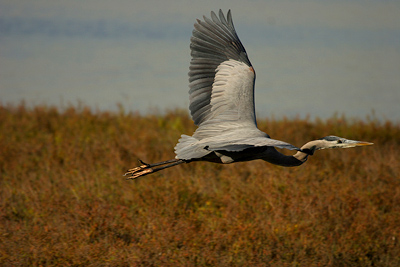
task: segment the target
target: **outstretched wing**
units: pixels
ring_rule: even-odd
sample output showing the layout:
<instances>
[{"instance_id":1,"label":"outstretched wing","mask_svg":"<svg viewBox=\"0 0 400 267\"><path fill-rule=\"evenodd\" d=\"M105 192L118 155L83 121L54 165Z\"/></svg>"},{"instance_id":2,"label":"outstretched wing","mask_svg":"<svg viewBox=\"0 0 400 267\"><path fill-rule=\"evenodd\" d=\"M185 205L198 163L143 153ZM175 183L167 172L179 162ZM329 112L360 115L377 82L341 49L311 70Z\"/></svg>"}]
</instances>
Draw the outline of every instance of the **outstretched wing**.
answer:
<instances>
[{"instance_id":1,"label":"outstretched wing","mask_svg":"<svg viewBox=\"0 0 400 267\"><path fill-rule=\"evenodd\" d=\"M189 79L190 109L192 118L195 124L199 126L207 121L215 119L220 122L232 121L237 123L250 124L256 127L256 119L254 107L254 90L255 72L248 58L245 50L235 31L230 10L228 11L226 20L221 10L219 10L219 17L213 12L211 12L211 19L204 17L204 21L197 20L192 34L190 47L192 59L190 66Z\"/></svg>"},{"instance_id":2,"label":"outstretched wing","mask_svg":"<svg viewBox=\"0 0 400 267\"><path fill-rule=\"evenodd\" d=\"M189 79L190 109L192 118L198 127L192 137L183 135L176 147L177 159L187 159L200 158L213 151L240 151L253 147L270 146L295 150L300 149L286 142L270 139L268 135L257 128L254 104L254 92L255 72L248 58L245 50L237 35L232 21L231 12L228 11L226 19L220 9L218 18L215 13L211 11L211 19L204 17L204 21L198 20L194 27L190 45L192 58L190 66Z\"/></svg>"}]
</instances>

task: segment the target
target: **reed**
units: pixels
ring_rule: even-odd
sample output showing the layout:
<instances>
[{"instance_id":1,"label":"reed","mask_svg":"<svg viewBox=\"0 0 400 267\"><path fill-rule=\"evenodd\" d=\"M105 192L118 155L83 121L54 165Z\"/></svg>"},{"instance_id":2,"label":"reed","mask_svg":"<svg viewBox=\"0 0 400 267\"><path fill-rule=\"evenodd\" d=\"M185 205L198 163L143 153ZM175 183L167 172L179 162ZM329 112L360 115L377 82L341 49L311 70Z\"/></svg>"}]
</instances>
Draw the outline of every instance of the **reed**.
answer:
<instances>
[{"instance_id":1,"label":"reed","mask_svg":"<svg viewBox=\"0 0 400 267\"><path fill-rule=\"evenodd\" d=\"M143 115L125 112L121 107L119 112L94 112L85 107L69 107L63 110L47 106L26 107L22 104L18 106L0 105L0 262L5 266L281 266L400 266L400 163L400 125L387 121L349 119L335 116L328 120L290 119L259 119L259 127L275 138L300 146L309 140L333 134L351 139L373 142L375 146L341 150L319 151L302 166L295 168L283 168L260 161L223 165L197 162L179 166L132 181L126 181L122 176L126 169L136 166L138 157L148 163L174 158L173 148L181 133L191 134L195 128L187 113L178 109L161 114Z\"/></svg>"}]
</instances>

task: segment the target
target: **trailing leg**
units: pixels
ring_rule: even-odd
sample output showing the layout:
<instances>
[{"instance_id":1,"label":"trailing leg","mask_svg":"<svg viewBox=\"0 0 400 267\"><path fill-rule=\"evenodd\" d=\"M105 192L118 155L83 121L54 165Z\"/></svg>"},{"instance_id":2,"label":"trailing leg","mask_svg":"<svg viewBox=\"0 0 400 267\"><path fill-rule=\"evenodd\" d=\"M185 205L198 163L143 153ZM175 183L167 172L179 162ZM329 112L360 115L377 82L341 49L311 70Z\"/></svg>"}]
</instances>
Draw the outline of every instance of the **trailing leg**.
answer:
<instances>
[{"instance_id":1,"label":"trailing leg","mask_svg":"<svg viewBox=\"0 0 400 267\"><path fill-rule=\"evenodd\" d=\"M144 163L143 161L139 160L139 162L144 165L130 169L123 175L128 177L125 179L135 179L139 177L165 169L171 167L178 165L182 163L185 163L185 161L178 159L174 159L166 161L150 164ZM157 166L162 166L161 167L155 168L153 168Z\"/></svg>"}]
</instances>

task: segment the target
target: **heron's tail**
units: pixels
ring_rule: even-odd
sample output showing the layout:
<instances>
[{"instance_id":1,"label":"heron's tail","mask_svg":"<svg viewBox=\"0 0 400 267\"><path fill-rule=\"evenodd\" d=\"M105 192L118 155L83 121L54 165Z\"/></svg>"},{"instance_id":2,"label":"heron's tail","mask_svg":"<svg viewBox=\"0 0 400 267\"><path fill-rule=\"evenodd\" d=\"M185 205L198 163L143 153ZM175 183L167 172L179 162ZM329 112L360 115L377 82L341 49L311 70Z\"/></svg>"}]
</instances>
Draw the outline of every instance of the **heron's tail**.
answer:
<instances>
[{"instance_id":1,"label":"heron's tail","mask_svg":"<svg viewBox=\"0 0 400 267\"><path fill-rule=\"evenodd\" d=\"M176 158L188 161L189 160L195 159L199 159L205 156L211 152L211 151L204 149L204 146L202 146L198 144L199 140L191 136L185 135L183 134L179 140L177 145L175 146L175 150Z\"/></svg>"},{"instance_id":2,"label":"heron's tail","mask_svg":"<svg viewBox=\"0 0 400 267\"><path fill-rule=\"evenodd\" d=\"M135 179L139 177L165 169L186 162L183 160L177 159L173 159L171 160L165 161L152 164L147 164L140 160L138 161L142 164L141 166L130 169L123 175L127 177L126 179ZM153 168L157 166L161 166L162 167Z\"/></svg>"}]
</instances>

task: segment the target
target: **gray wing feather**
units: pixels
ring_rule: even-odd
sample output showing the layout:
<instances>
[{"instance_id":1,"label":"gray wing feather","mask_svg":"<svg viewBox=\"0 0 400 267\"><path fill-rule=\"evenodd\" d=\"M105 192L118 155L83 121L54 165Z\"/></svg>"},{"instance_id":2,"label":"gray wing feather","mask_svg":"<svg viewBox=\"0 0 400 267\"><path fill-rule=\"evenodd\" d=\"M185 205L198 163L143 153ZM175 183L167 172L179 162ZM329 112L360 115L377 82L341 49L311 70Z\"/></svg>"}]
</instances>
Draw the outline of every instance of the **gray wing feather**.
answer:
<instances>
[{"instance_id":1,"label":"gray wing feather","mask_svg":"<svg viewBox=\"0 0 400 267\"><path fill-rule=\"evenodd\" d=\"M301 149L295 146L285 142L273 139L265 138L250 138L252 139L240 140L233 140L233 141L217 143L207 146L207 150L214 151L226 151L237 152L242 151L248 148L255 147L263 147L268 146L280 148L284 149L301 151Z\"/></svg>"},{"instance_id":2,"label":"gray wing feather","mask_svg":"<svg viewBox=\"0 0 400 267\"><path fill-rule=\"evenodd\" d=\"M213 90L213 85L218 67L224 62L230 60L235 60L246 64L250 69L251 65L244 48L236 33L232 20L231 11L228 11L227 20L220 9L219 17L213 12L211 12L211 19L204 17L204 21L197 20L192 34L190 47L192 59L190 65L189 78L190 86L189 95L191 116L197 126L205 121L213 117L211 101ZM250 87L253 91L254 80L253 76Z\"/></svg>"},{"instance_id":3,"label":"gray wing feather","mask_svg":"<svg viewBox=\"0 0 400 267\"><path fill-rule=\"evenodd\" d=\"M201 139L196 143L201 147L206 147L207 150L212 151L217 151L221 150L230 151L241 151L247 148L256 147L270 146L292 150L296 150L301 151L298 147L282 141L269 138L267 134L255 128L252 129L240 128L235 129L237 130L229 131L221 127L216 131L220 130L218 135L212 134L208 135L211 137L202 138L204 139L194 137L197 139Z\"/></svg>"}]
</instances>

